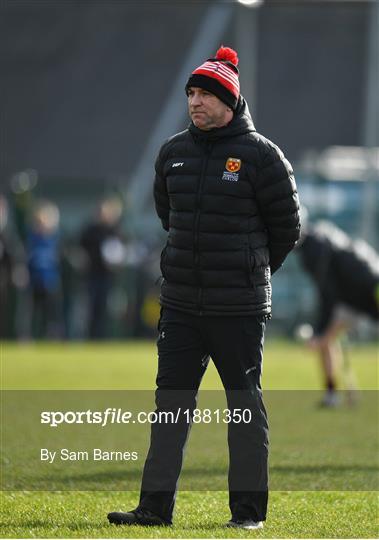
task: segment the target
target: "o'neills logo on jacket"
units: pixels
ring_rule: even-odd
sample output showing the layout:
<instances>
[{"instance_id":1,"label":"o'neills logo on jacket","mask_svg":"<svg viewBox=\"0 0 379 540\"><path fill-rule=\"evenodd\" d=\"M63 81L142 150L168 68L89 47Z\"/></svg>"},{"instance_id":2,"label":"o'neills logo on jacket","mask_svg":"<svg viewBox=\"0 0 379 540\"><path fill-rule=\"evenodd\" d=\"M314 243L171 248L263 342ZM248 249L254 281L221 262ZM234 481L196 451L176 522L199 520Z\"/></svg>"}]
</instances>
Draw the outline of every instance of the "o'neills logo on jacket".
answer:
<instances>
[{"instance_id":1,"label":"o'neills logo on jacket","mask_svg":"<svg viewBox=\"0 0 379 540\"><path fill-rule=\"evenodd\" d=\"M241 166L241 160L236 158L229 157L226 162L225 167L226 169L223 174L222 179L223 180L234 181L238 181L239 177L239 175L238 171L240 170Z\"/></svg>"}]
</instances>

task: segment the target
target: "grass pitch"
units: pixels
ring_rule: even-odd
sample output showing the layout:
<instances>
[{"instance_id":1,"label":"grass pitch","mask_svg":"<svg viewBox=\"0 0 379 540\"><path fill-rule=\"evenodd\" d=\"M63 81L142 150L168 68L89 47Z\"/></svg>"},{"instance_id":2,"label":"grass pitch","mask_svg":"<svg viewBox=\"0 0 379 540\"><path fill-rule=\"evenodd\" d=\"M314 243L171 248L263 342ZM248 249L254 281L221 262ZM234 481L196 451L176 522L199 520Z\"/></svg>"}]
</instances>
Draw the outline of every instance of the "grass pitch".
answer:
<instances>
[{"instance_id":1,"label":"grass pitch","mask_svg":"<svg viewBox=\"0 0 379 540\"><path fill-rule=\"evenodd\" d=\"M59 491L16 490L3 492L1 536L9 538L55 537L60 538L84 537L89 538L243 538L251 536L266 538L341 538L378 538L377 460L372 457L376 448L367 443L367 425L377 433L377 400L371 401L362 400L355 410L344 407L334 411L321 411L308 404L299 411L296 420L277 421L275 408L272 415L272 435L280 444L272 442L271 469L272 491L270 497L268 518L263 531L253 532L224 529L223 524L229 519L227 491L217 488L217 482L225 482L226 464L221 459L212 470L211 462L204 462L202 491L188 490L179 492L174 525L171 529L109 526L105 516L108 511L133 508L137 505L138 491L123 491L122 482L118 483L113 465L106 469L98 483L81 486L87 491L65 491L64 476ZM154 389L156 362L155 344L151 342L128 343L122 344L91 345L85 344L4 344L1 348L1 370L3 389L14 390L91 390ZM300 345L283 341L269 341L266 345L263 388L296 395L298 390L306 391L310 402L320 387L318 370L313 354ZM361 394L374 396L374 391L378 381L377 350L374 345L354 346L350 353ZM191 477L191 460L196 454L196 433L194 428L188 450L182 482L183 490ZM216 371L211 364L201 385L204 390L222 389ZM296 437L306 425L310 444L303 447ZM337 446L347 429L354 444ZM116 479L114 491L104 491L110 479ZM351 430L349 423L354 416L358 421ZM347 428L337 434L340 426ZM3 460L2 471L7 470ZM347 450L346 456L339 448Z\"/></svg>"}]
</instances>

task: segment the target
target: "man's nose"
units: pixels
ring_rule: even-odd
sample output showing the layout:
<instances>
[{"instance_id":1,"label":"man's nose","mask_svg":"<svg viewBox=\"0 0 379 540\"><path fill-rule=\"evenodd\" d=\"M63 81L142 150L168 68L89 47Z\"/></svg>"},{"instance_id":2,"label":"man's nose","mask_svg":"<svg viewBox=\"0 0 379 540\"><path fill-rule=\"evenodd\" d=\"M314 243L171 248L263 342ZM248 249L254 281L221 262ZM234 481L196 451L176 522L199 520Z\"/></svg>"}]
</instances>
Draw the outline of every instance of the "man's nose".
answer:
<instances>
[{"instance_id":1,"label":"man's nose","mask_svg":"<svg viewBox=\"0 0 379 540\"><path fill-rule=\"evenodd\" d=\"M201 96L198 94L193 94L191 97L190 102L192 106L199 106L201 103Z\"/></svg>"}]
</instances>

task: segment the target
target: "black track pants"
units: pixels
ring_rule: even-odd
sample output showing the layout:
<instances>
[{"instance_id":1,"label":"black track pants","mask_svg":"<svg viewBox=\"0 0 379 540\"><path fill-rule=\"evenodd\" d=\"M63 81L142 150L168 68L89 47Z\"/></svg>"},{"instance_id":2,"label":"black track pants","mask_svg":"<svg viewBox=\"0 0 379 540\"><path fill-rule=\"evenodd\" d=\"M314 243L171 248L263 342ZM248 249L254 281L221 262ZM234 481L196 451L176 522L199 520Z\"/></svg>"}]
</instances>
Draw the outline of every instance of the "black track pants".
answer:
<instances>
[{"instance_id":1,"label":"black track pants","mask_svg":"<svg viewBox=\"0 0 379 540\"><path fill-rule=\"evenodd\" d=\"M225 388L229 410L250 408L252 421L248 423L228 423L229 467L229 504L233 519L251 519L255 521L265 520L266 516L268 493L268 428L266 411L263 403L260 381L261 376L265 316L227 317L204 317L189 315L176 310L163 308L159 325L158 351L159 361L157 379L156 402L157 411L176 411L196 408L197 392L210 355L213 360ZM157 423L152 425L150 447L144 468L139 507L149 509L171 523L175 501L177 484L182 465L184 450L191 426L185 419L180 417L176 424Z\"/></svg>"}]
</instances>

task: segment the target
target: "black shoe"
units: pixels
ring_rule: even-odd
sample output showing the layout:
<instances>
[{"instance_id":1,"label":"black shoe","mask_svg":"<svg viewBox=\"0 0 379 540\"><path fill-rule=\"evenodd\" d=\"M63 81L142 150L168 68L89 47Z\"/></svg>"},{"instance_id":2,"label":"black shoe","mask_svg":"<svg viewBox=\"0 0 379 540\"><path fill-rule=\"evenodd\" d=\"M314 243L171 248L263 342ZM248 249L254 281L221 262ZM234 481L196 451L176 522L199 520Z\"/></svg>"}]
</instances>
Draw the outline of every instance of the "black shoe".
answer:
<instances>
[{"instance_id":1,"label":"black shoe","mask_svg":"<svg viewBox=\"0 0 379 540\"><path fill-rule=\"evenodd\" d=\"M149 510L147 509L138 509L128 512L112 512L107 515L108 519L110 523L118 525L130 525L153 526L167 526L171 525L171 523L161 518Z\"/></svg>"}]
</instances>

